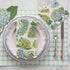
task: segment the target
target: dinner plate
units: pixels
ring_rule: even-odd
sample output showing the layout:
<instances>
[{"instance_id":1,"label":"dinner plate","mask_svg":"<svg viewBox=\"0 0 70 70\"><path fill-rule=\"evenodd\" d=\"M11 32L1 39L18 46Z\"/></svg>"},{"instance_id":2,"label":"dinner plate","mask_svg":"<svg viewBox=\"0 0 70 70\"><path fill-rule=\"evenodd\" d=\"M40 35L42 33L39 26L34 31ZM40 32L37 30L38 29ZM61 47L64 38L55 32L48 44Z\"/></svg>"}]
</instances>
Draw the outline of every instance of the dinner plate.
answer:
<instances>
[{"instance_id":1,"label":"dinner plate","mask_svg":"<svg viewBox=\"0 0 70 70\"><path fill-rule=\"evenodd\" d=\"M49 39L49 34L48 30L44 24L43 22L38 19L34 17L26 16L22 17L18 17L10 22L5 29L3 35L3 43L6 50L9 55L14 59L21 62L29 62L37 60L43 55L46 50L48 50L50 38ZM38 53L36 58L28 59L27 60L25 59L17 58L16 55L15 53L14 55L15 51L13 51L13 49L16 50L16 47L15 49L16 45L16 40L15 27L16 27L14 22L19 19L22 19L20 18L33 20L37 22L37 27L38 25L37 31L38 35L37 33L38 41L38 45L36 46L40 46L37 48L42 48L38 50ZM11 30L12 30L12 31L11 32ZM40 30L40 31L39 32L39 30ZM13 46L13 47L12 48L12 46ZM14 46L14 45L15 45L15 46Z\"/></svg>"}]
</instances>

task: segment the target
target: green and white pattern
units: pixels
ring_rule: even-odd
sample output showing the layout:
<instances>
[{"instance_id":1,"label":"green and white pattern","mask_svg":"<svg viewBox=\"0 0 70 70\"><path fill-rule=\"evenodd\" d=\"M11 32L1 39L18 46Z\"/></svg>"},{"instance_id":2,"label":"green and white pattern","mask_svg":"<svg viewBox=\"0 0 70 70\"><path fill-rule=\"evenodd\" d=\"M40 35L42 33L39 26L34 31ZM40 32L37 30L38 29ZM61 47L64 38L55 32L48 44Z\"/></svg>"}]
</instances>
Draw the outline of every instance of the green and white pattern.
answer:
<instances>
[{"instance_id":1,"label":"green and white pattern","mask_svg":"<svg viewBox=\"0 0 70 70\"><path fill-rule=\"evenodd\" d=\"M17 13L17 8L19 7L16 6L12 6L6 9L4 8L0 8L0 35L3 33L4 29L4 28L10 21L11 19L12 21L13 17L14 19ZM14 8L14 12L13 10Z\"/></svg>"},{"instance_id":2,"label":"green and white pattern","mask_svg":"<svg viewBox=\"0 0 70 70\"><path fill-rule=\"evenodd\" d=\"M64 37L64 48L65 60L62 62L60 58L61 50L61 40L60 29L60 25L58 29L58 34L57 47L57 52L58 60L55 60L54 57L54 45L55 45L53 37L53 32L50 27L47 26L48 29L50 33L50 47L47 53L44 53L46 54L42 57L41 58L40 60L33 62L35 63L25 64L17 62L8 56L2 44L2 39L0 36L0 66L19 66L17 65L24 66L22 65L27 66L34 66L32 65L37 66L35 65L39 66L37 65L41 66L39 65L46 66L44 65L53 66L51 65L56 66L67 66L68 64L68 58L67 60L68 52L68 23L65 23L64 26L64 32L65 30L64 34L65 32ZM38 12L37 10L26 10L22 11L24 10L19 10L17 14L17 16L23 16L21 15L26 16L31 16L38 17L38 14L37 16Z\"/></svg>"},{"instance_id":3,"label":"green and white pattern","mask_svg":"<svg viewBox=\"0 0 70 70\"><path fill-rule=\"evenodd\" d=\"M46 24L48 24L48 26L50 26L53 30L56 29L62 23L62 21L65 21L65 19L67 19L68 16L69 16L69 13L68 10L65 9L64 7L59 4L58 4L59 2L56 1L53 4L51 4L52 5L47 7L47 8L41 10L40 13L38 14L42 18L42 20L44 20L44 22L46 22ZM49 12L47 13L46 11L48 11L49 10ZM58 4L58 5L57 5ZM54 6L54 7L53 6ZM52 8L53 7L53 8Z\"/></svg>"},{"instance_id":4,"label":"green and white pattern","mask_svg":"<svg viewBox=\"0 0 70 70\"><path fill-rule=\"evenodd\" d=\"M9 22L10 16L10 11L9 13L6 9L2 8L0 10L0 36L4 29L4 26Z\"/></svg>"},{"instance_id":5,"label":"green and white pattern","mask_svg":"<svg viewBox=\"0 0 70 70\"><path fill-rule=\"evenodd\" d=\"M18 19L16 22L16 28L17 32L16 37L16 47L18 50L16 52L16 57L19 58L27 59L32 58L36 58L37 56L38 55L34 53L37 51L37 42L34 40L37 40L37 23L36 22L32 20L26 19L20 18L22 19ZM14 50L14 52L15 52L15 51ZM13 52L13 54L14 54L14 53Z\"/></svg>"}]
</instances>

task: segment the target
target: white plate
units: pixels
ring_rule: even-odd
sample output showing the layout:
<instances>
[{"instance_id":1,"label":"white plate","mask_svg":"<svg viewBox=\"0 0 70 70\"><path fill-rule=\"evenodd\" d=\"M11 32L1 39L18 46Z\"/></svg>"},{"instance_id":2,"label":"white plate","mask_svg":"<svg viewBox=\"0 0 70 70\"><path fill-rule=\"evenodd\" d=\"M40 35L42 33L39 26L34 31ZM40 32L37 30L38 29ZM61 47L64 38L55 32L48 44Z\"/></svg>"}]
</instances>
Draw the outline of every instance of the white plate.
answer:
<instances>
[{"instance_id":1,"label":"white plate","mask_svg":"<svg viewBox=\"0 0 70 70\"><path fill-rule=\"evenodd\" d=\"M48 46L49 42L49 36L48 31L49 30L43 28L46 27L44 25L41 21L36 18L32 17L24 16L26 17L19 17L11 21L6 28L3 35L3 43L6 50L6 51L10 52L7 54L11 54L9 55L15 57L16 59L20 59L18 58L16 58L16 53L15 55L16 45L16 38L15 29L15 25L16 24L12 23L18 19L24 18L25 20L25 18L28 19L35 20L38 24L38 29L37 29L39 33L38 34L38 46L37 44L38 48L42 48L38 50L38 53L37 58L30 59L33 60L31 61L33 61L39 58L44 52ZM29 58L29 60L26 60L24 61L25 60L23 59L23 61L21 61L22 62L25 61L24 62L26 62L30 60ZM46 30L46 32L44 31ZM43 26L45 27L42 27ZM39 32L39 30L40 30L40 31ZM47 45L47 46L46 47L46 45Z\"/></svg>"}]
</instances>

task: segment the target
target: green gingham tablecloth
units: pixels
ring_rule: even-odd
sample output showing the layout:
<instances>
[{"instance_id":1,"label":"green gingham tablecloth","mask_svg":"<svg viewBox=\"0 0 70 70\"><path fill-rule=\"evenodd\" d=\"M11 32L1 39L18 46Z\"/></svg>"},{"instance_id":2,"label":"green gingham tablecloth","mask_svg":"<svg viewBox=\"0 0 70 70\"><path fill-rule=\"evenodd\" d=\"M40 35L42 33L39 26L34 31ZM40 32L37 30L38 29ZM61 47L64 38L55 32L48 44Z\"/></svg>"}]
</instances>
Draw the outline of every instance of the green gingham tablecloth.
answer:
<instances>
[{"instance_id":1,"label":"green gingham tablecloth","mask_svg":"<svg viewBox=\"0 0 70 70\"><path fill-rule=\"evenodd\" d=\"M58 29L58 34L57 47L57 54L58 58L56 61L54 58L54 45L55 45L53 37L53 32L50 27L47 26L48 29L50 33L50 47L47 53L45 53L45 55L39 60L33 63L26 64L20 63L16 61L9 57L9 54L8 56L2 44L2 37L0 37L0 66L19 66L17 65L24 66L22 65L26 66L29 65L27 66L31 66L35 65L33 66L39 65L40 66L41 65L46 66L44 65L52 66L50 65L57 66L67 66L68 64L67 53L68 55L68 23L65 22L64 27L64 52L65 58L64 59L66 60L62 61L61 61L60 57L61 53L61 40L60 29L60 25ZM19 10L16 17L19 16L32 16L36 17L40 19L37 14L38 14L38 11L36 10Z\"/></svg>"}]
</instances>

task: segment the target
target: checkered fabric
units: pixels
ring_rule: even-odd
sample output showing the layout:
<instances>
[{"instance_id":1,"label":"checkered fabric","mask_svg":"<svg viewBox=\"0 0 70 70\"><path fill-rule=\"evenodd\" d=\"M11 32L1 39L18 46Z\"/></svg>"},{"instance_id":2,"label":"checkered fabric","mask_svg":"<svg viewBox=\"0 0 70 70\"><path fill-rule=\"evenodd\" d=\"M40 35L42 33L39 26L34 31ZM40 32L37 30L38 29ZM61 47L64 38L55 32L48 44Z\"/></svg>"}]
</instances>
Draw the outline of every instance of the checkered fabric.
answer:
<instances>
[{"instance_id":1,"label":"checkered fabric","mask_svg":"<svg viewBox=\"0 0 70 70\"><path fill-rule=\"evenodd\" d=\"M55 60L54 57L54 51L55 45L53 37L53 31L48 25L47 27L50 33L50 44L48 52L46 53L45 54L43 57L40 57L42 58L37 61L32 63L27 64L21 63L20 63L14 60L8 56L2 44L2 37L0 37L0 66L19 66L17 65L23 66L21 65L28 66L26 65L31 66L35 65L33 66L39 65L40 66L41 65L46 66L44 65L51 66L51 65L55 66L53 65L58 66L67 66L68 64L67 53L68 55L68 23L65 22L64 27L64 54L65 58L64 56L64 61L61 61L60 57L61 53L61 37L60 28L61 26L58 27L58 33L57 46L57 55L58 57L57 58L59 59ZM38 16L38 11L36 10L19 10L16 17L19 16L32 16L36 17L40 19ZM44 23L46 24L45 21Z\"/></svg>"}]
</instances>

